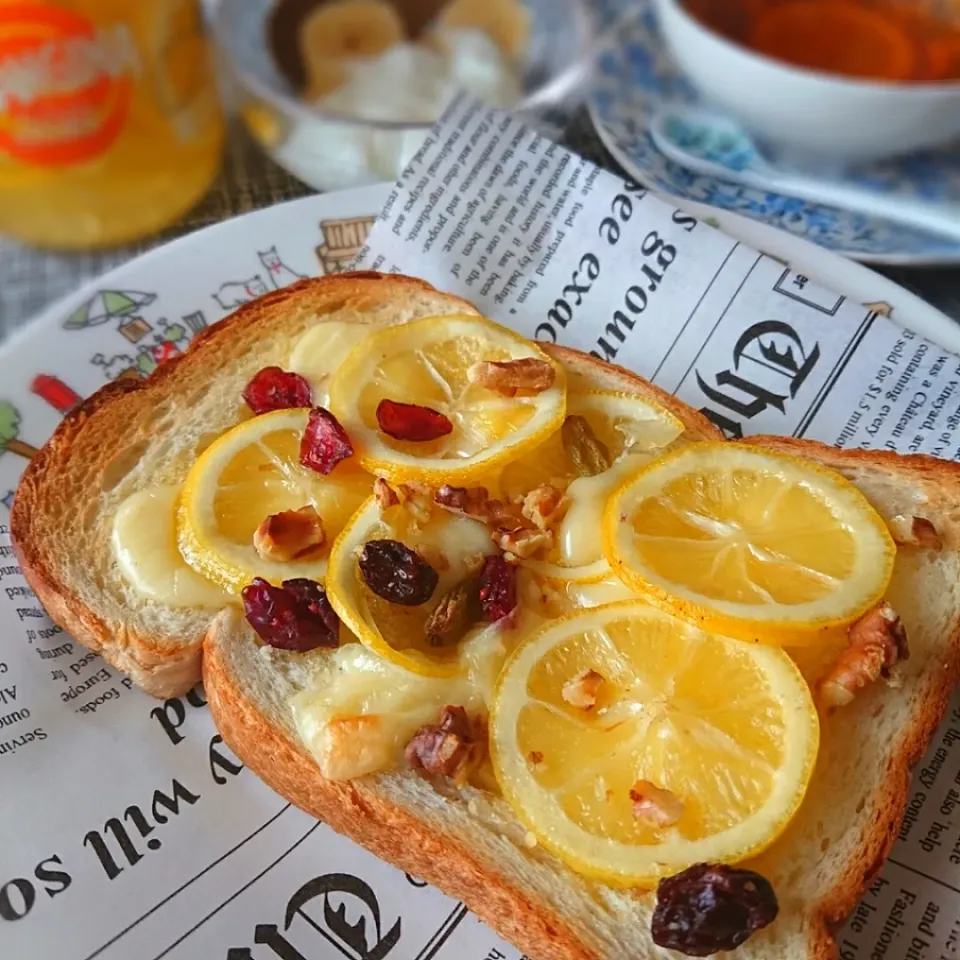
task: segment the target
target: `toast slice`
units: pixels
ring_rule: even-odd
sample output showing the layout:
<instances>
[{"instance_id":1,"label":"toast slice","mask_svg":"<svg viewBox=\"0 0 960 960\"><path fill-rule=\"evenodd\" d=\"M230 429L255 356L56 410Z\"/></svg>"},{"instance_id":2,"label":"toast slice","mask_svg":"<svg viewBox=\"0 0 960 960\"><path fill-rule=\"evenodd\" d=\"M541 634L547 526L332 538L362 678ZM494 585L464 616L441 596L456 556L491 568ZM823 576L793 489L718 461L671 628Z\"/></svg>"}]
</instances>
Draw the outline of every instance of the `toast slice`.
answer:
<instances>
[{"instance_id":1,"label":"toast slice","mask_svg":"<svg viewBox=\"0 0 960 960\"><path fill-rule=\"evenodd\" d=\"M667 955L650 940L653 893L617 890L579 876L550 854L524 844L526 830L502 800L469 787L443 795L411 771L392 772L345 783L326 781L298 739L287 700L306 683L327 652L296 656L258 645L248 624L231 610L214 621L204 645L204 682L215 722L232 750L259 776L289 800L406 872L422 877L466 905L535 960L653 960ZM906 805L911 766L920 759L945 710L960 673L960 466L926 457L902 457L892 453L844 452L814 442L755 437L751 443L818 461L852 479L885 518L919 515L932 522L944 543L940 550L906 546L898 550L894 577L887 596L906 626L911 651L899 689L876 683L847 706L824 719L818 763L807 797L785 833L750 866L772 881L781 907L777 920L731 954L746 960L826 960L837 956L831 929L846 917L890 850Z\"/></svg>"},{"instance_id":2,"label":"toast slice","mask_svg":"<svg viewBox=\"0 0 960 960\"><path fill-rule=\"evenodd\" d=\"M142 488L181 483L198 455L219 435L238 422L246 409L240 394L251 377L266 365L286 366L295 342L311 325L331 321L376 325L398 324L429 315L477 314L472 304L411 278L356 272L300 282L247 304L197 337L183 355L167 362L147 380L119 380L105 386L68 415L39 454L30 462L17 491L11 515L11 532L25 576L52 619L79 642L96 651L148 693L161 698L181 695L199 681L202 639L216 610L172 607L141 596L122 579L111 549L111 529L119 506ZM573 374L594 388L638 390L671 409L687 426L689 439L721 439L719 432L705 417L634 375L581 354L556 348L556 355L569 361Z\"/></svg>"},{"instance_id":3,"label":"toast slice","mask_svg":"<svg viewBox=\"0 0 960 960\"><path fill-rule=\"evenodd\" d=\"M143 689L159 698L183 694L199 681L201 644L215 610L170 607L138 595L121 577L111 549L111 529L118 508L131 494L150 486L181 483L194 460L211 441L240 420L245 407L240 393L254 374L266 365L286 365L295 342L312 324L332 320L371 324L399 323L425 316L477 312L470 303L441 293L419 280L371 273L354 273L300 282L251 302L198 336L184 354L163 364L148 380L115 380L71 411L27 469L16 492L9 525L25 576L52 619L81 643L99 653Z\"/></svg>"}]
</instances>

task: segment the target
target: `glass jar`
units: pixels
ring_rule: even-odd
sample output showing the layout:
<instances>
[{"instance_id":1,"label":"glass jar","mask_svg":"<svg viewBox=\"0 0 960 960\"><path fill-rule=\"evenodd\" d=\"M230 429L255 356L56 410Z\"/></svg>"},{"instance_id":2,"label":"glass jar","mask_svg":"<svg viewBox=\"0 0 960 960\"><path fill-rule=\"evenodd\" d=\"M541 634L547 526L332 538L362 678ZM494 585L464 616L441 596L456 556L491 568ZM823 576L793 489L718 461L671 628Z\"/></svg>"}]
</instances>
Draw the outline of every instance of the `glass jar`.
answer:
<instances>
[{"instance_id":1,"label":"glass jar","mask_svg":"<svg viewBox=\"0 0 960 960\"><path fill-rule=\"evenodd\" d=\"M135 240L177 219L205 193L220 167L224 130L210 54L198 0L0 0L0 233L45 248L77 249L101 247Z\"/></svg>"}]
</instances>

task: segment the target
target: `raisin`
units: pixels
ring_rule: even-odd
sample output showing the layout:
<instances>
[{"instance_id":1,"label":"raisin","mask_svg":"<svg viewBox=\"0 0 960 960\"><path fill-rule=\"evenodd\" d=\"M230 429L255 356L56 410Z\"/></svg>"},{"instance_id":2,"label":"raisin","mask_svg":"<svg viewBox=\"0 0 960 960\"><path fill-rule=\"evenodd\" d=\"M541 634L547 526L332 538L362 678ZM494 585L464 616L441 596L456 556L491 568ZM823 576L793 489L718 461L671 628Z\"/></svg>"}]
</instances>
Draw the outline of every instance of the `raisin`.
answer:
<instances>
[{"instance_id":1,"label":"raisin","mask_svg":"<svg viewBox=\"0 0 960 960\"><path fill-rule=\"evenodd\" d=\"M453 424L445 415L431 408L384 399L378 405L376 412L377 421L381 431L394 439L417 442L431 441L450 434L453 429Z\"/></svg>"},{"instance_id":2,"label":"raisin","mask_svg":"<svg viewBox=\"0 0 960 960\"><path fill-rule=\"evenodd\" d=\"M517 608L516 569L506 561L502 555L494 555L486 558L480 574L480 586L479 595L483 619L489 622L496 622L510 615Z\"/></svg>"},{"instance_id":3,"label":"raisin","mask_svg":"<svg viewBox=\"0 0 960 960\"><path fill-rule=\"evenodd\" d=\"M315 407L310 413L306 429L301 440L300 451L300 464L325 475L330 474L339 463L353 455L354 448L345 430L333 414L321 407Z\"/></svg>"},{"instance_id":4,"label":"raisin","mask_svg":"<svg viewBox=\"0 0 960 960\"><path fill-rule=\"evenodd\" d=\"M328 600L324 588L314 581L303 578L285 580L279 588L261 578L256 578L241 591L247 620L266 645L295 652L305 652L321 647L337 647L339 640L339 619Z\"/></svg>"},{"instance_id":5,"label":"raisin","mask_svg":"<svg viewBox=\"0 0 960 960\"><path fill-rule=\"evenodd\" d=\"M701 863L660 882L657 891L657 902L652 921L652 938L657 945L693 956L704 957L720 951L733 950L758 930L770 924L778 914L778 903L771 884L762 876L752 871L725 866Z\"/></svg>"},{"instance_id":6,"label":"raisin","mask_svg":"<svg viewBox=\"0 0 960 960\"><path fill-rule=\"evenodd\" d=\"M392 603L407 606L416 606L427 602L432 596L437 586L439 578L437 571L403 543L389 539L367 541L362 549L358 561L363 580L376 595Z\"/></svg>"},{"instance_id":7,"label":"raisin","mask_svg":"<svg viewBox=\"0 0 960 960\"><path fill-rule=\"evenodd\" d=\"M281 409L309 407L312 405L312 391L308 382L301 376L295 373L285 371L275 365L262 369L252 378L243 391L242 397L254 414L258 415Z\"/></svg>"}]
</instances>

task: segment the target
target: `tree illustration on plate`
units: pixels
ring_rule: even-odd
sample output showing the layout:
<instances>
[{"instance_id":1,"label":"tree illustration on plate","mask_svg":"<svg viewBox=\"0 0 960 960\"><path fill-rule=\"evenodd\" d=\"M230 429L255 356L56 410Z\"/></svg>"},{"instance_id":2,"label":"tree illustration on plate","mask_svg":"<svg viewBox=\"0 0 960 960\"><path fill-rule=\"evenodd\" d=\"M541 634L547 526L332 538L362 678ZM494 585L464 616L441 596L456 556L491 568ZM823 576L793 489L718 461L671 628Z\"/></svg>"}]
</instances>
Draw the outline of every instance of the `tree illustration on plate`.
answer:
<instances>
[{"instance_id":1,"label":"tree illustration on plate","mask_svg":"<svg viewBox=\"0 0 960 960\"><path fill-rule=\"evenodd\" d=\"M18 438L21 419L19 411L11 402L0 400L0 453L10 452L29 459L39 452L38 449Z\"/></svg>"}]
</instances>

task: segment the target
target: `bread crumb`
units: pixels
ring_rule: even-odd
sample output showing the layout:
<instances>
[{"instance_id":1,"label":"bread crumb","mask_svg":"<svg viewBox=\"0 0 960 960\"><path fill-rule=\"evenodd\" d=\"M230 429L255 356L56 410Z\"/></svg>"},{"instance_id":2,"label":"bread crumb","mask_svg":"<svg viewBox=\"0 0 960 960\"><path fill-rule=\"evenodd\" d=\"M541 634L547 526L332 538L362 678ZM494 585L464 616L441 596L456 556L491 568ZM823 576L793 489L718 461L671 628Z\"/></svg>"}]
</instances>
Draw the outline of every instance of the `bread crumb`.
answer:
<instances>
[{"instance_id":1,"label":"bread crumb","mask_svg":"<svg viewBox=\"0 0 960 960\"><path fill-rule=\"evenodd\" d=\"M531 831L527 831L524 835L523 842L524 847L531 849L535 848L538 844L537 838Z\"/></svg>"}]
</instances>

